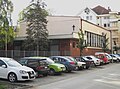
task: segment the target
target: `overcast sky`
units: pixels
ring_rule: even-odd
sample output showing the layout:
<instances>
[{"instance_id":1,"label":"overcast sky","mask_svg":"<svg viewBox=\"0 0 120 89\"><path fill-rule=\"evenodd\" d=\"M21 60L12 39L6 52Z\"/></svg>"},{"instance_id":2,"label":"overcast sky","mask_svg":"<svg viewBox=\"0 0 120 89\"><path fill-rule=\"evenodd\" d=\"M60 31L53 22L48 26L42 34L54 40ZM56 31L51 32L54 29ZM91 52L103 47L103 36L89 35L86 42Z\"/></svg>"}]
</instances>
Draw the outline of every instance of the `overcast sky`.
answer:
<instances>
[{"instance_id":1,"label":"overcast sky","mask_svg":"<svg viewBox=\"0 0 120 89\"><path fill-rule=\"evenodd\" d=\"M96 6L100 5L106 8L110 7L112 10L113 11L120 11L120 0L42 0L47 4L47 8L46 6L47 10L48 10L54 15L77 15L80 11L86 7L88 7L92 8ZM10 0L13 2L14 6L14 11L12 15L13 19L13 23L16 24L16 20L17 22L19 12L25 8L27 6L28 6L31 0Z\"/></svg>"}]
</instances>

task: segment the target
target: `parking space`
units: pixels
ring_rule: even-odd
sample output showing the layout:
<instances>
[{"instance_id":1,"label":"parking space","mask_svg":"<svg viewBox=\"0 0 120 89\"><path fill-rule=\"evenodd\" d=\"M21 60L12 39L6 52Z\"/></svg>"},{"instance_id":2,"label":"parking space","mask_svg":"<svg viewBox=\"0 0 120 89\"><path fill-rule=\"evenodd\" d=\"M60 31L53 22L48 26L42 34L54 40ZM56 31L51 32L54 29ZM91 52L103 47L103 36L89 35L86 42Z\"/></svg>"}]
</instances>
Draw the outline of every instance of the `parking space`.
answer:
<instances>
[{"instance_id":1,"label":"parking space","mask_svg":"<svg viewBox=\"0 0 120 89\"><path fill-rule=\"evenodd\" d=\"M42 77L36 78L36 79L32 81L28 81L20 82L20 81L16 83L11 83L6 80L1 80L3 79L0 80L1 82L6 84L9 85L11 86L9 87L13 87L10 89L15 89L16 87L21 88L28 88L32 87L39 86L52 83L59 81L66 80L67 79L76 77L90 73L93 73L91 72L102 70L111 66L117 65L119 63L112 63L105 65L101 66L93 67L89 69L82 70L78 71L74 71L70 73L63 73L60 75L56 75L52 76Z\"/></svg>"}]
</instances>

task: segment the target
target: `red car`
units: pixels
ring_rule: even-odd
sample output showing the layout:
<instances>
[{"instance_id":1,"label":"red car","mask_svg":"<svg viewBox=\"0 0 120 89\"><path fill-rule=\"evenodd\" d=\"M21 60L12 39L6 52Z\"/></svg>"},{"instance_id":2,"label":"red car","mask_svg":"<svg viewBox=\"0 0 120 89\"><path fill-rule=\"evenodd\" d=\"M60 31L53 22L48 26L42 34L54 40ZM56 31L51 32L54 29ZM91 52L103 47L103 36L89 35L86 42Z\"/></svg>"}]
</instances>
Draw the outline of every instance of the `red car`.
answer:
<instances>
[{"instance_id":1,"label":"red car","mask_svg":"<svg viewBox=\"0 0 120 89\"><path fill-rule=\"evenodd\" d=\"M109 63L109 59L107 58L105 54L96 54L95 56L100 59L103 60L104 65L105 64Z\"/></svg>"}]
</instances>

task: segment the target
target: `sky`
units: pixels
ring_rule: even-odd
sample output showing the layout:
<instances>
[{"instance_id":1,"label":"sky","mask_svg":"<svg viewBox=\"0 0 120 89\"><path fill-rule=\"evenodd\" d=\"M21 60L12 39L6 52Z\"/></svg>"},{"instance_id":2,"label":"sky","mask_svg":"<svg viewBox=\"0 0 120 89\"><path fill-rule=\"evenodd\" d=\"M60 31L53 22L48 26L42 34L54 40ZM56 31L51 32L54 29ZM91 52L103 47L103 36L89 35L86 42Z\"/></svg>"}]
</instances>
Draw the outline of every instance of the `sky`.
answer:
<instances>
[{"instance_id":1,"label":"sky","mask_svg":"<svg viewBox=\"0 0 120 89\"><path fill-rule=\"evenodd\" d=\"M46 9L53 15L59 15L70 16L74 16L76 15L85 8L87 7L92 8L96 7L96 6L100 5L106 8L110 7L112 11L120 11L120 0L43 0L47 5ZM12 17L14 25L16 25L18 19L18 15L20 12L21 11L27 6L29 5L31 0L10 0L12 1L14 6L14 10L12 14Z\"/></svg>"}]
</instances>

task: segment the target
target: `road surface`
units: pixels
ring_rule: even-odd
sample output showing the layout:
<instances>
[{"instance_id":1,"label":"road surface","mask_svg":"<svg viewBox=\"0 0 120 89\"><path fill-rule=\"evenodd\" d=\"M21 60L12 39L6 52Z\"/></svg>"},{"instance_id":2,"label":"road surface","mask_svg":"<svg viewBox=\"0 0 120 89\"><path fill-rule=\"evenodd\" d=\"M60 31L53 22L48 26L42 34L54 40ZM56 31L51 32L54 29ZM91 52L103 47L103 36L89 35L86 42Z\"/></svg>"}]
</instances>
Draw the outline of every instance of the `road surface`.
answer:
<instances>
[{"instance_id":1,"label":"road surface","mask_svg":"<svg viewBox=\"0 0 120 89\"><path fill-rule=\"evenodd\" d=\"M110 64L106 65L93 69L92 69L88 71L87 70L83 71L79 71L79 73L78 74L74 74L71 76L67 78L63 77L65 79L58 79L58 82L57 80L55 81L50 82L41 84L40 85L32 86L34 87L30 89L120 89L120 63L116 64L112 63L114 64ZM41 80L42 82L42 79Z\"/></svg>"}]
</instances>

